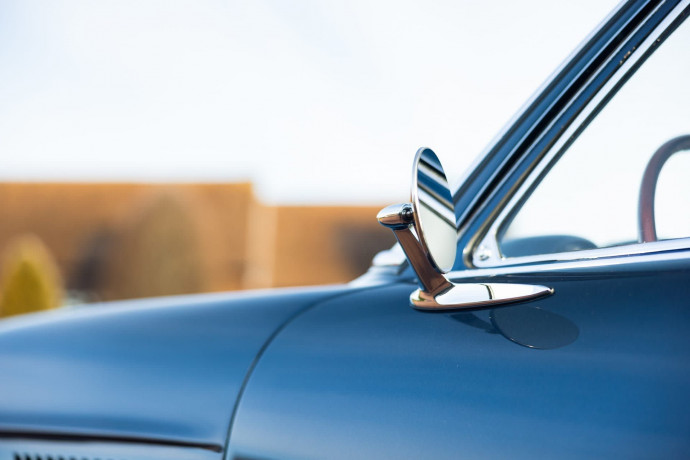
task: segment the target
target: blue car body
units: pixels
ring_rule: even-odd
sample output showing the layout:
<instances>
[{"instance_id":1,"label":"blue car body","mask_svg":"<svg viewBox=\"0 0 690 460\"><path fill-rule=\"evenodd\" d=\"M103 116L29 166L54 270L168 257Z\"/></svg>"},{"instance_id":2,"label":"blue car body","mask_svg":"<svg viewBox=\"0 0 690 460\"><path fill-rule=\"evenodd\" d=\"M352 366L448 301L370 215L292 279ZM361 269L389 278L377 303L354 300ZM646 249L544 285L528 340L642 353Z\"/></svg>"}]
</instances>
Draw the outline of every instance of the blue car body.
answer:
<instances>
[{"instance_id":1,"label":"blue car body","mask_svg":"<svg viewBox=\"0 0 690 460\"><path fill-rule=\"evenodd\" d=\"M681 22L689 10L679 1L632 1L621 4L573 55L481 157L454 196L459 229L458 260L450 277L457 282L502 282L535 284L553 287L553 295L534 302L461 312L420 312L409 307L409 295L416 287L415 275L406 264L376 265L354 283L339 286L183 297L119 303L14 318L0 323L0 459L159 459L474 458L686 458L690 456L690 307L690 248L677 246L582 260L553 260L490 268L475 267L466 248L475 248L486 224L554 142L645 39L664 21Z\"/></svg>"}]
</instances>

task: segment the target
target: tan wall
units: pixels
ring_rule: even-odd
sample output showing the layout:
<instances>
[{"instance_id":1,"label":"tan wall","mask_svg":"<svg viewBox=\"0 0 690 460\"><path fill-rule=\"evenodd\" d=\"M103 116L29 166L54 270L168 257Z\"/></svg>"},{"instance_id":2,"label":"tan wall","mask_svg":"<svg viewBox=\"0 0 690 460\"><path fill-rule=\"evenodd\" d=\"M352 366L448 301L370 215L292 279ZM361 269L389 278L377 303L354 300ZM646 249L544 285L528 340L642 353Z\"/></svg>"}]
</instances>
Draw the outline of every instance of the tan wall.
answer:
<instances>
[{"instance_id":1,"label":"tan wall","mask_svg":"<svg viewBox=\"0 0 690 460\"><path fill-rule=\"evenodd\" d=\"M173 194L186 201L201 236L199 245L206 278L204 290L224 290L239 289L246 259L246 228L249 210L254 202L251 184L172 184L86 183L82 184L64 183L0 183L0 250L14 237L28 233L37 235L54 255L61 271L68 284L78 284L83 275L80 271L93 269L84 263L91 257L106 256L110 245L133 223L146 208L162 194Z\"/></svg>"},{"instance_id":2,"label":"tan wall","mask_svg":"<svg viewBox=\"0 0 690 460\"><path fill-rule=\"evenodd\" d=\"M225 184L31 183L0 183L0 251L16 236L33 233L43 241L56 260L68 289L94 291L98 298L110 299L193 292L230 290L250 288L346 282L363 273L375 253L395 243L391 233L377 224L375 217L380 207L310 206L271 207L257 203L249 183Z\"/></svg>"},{"instance_id":3,"label":"tan wall","mask_svg":"<svg viewBox=\"0 0 690 460\"><path fill-rule=\"evenodd\" d=\"M273 286L277 287L312 284L340 283L349 281L362 274L370 264L371 259L378 251L392 246L395 240L391 233L376 222L376 214L382 207L306 206L283 206L279 207L262 207L253 217L249 226L250 240L247 275L245 279L245 286L252 288Z\"/></svg>"}]
</instances>

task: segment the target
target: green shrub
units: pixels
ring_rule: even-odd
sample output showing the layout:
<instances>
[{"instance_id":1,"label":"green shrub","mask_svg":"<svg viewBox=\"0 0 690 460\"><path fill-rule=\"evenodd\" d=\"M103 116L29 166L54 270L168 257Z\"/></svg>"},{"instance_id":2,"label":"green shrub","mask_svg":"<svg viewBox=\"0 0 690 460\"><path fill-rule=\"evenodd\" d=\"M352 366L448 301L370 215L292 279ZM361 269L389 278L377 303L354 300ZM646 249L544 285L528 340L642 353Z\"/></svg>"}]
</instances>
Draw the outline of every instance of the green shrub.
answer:
<instances>
[{"instance_id":1,"label":"green shrub","mask_svg":"<svg viewBox=\"0 0 690 460\"><path fill-rule=\"evenodd\" d=\"M39 238L32 235L24 235L15 239L5 248L4 259L0 276L0 316L6 317L14 315L55 308L62 303L62 287L59 271L51 254Z\"/></svg>"}]
</instances>

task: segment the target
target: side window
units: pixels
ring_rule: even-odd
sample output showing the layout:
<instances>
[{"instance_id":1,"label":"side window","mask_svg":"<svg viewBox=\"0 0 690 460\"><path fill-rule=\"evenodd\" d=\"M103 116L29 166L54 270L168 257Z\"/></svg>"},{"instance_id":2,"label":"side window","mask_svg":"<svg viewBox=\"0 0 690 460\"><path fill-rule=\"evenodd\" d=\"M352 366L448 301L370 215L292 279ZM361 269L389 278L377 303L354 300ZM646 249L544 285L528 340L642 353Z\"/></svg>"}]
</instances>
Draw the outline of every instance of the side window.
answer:
<instances>
[{"instance_id":1,"label":"side window","mask_svg":"<svg viewBox=\"0 0 690 460\"><path fill-rule=\"evenodd\" d=\"M654 167L665 153L655 154L667 141L690 134L690 60L687 53L690 40L690 21L686 21L645 62L571 145L538 185L520 208L499 228L498 243L503 257L514 257L600 248L690 236L690 137L676 141L676 146L666 147L675 151L662 166L655 185ZM656 228L656 239L642 238L641 228L645 226ZM645 169L649 169L645 190L641 192Z\"/></svg>"}]
</instances>

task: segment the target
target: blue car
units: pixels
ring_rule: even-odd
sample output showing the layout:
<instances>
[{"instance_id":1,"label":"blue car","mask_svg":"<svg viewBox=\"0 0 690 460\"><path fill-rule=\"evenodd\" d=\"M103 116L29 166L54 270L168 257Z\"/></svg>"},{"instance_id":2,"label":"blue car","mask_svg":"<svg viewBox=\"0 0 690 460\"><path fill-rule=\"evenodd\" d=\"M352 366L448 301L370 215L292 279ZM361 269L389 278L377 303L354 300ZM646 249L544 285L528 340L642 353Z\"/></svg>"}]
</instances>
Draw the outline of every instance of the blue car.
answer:
<instances>
[{"instance_id":1,"label":"blue car","mask_svg":"<svg viewBox=\"0 0 690 460\"><path fill-rule=\"evenodd\" d=\"M690 458L690 204L688 151L690 147L689 1L635 0L621 3L554 74L480 156L457 190L449 188L443 167L431 148L420 148L411 163L413 170L411 202L391 205L374 216L399 239L396 247L377 256L368 272L348 285L151 299L17 317L0 323L0 460L212 459L217 460L400 458Z\"/></svg>"}]
</instances>

